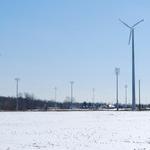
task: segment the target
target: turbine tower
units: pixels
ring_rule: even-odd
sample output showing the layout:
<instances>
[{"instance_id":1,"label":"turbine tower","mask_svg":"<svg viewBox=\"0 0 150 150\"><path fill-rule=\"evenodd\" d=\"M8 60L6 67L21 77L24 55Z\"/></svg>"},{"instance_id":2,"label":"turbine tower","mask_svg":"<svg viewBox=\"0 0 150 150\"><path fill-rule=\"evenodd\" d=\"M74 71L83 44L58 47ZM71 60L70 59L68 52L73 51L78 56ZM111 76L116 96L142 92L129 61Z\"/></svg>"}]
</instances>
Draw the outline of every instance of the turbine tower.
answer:
<instances>
[{"instance_id":1,"label":"turbine tower","mask_svg":"<svg viewBox=\"0 0 150 150\"><path fill-rule=\"evenodd\" d=\"M93 105L92 106L94 110L95 97L95 88L92 89L92 95L93 93L92 97L93 95L92 100Z\"/></svg>"},{"instance_id":2,"label":"turbine tower","mask_svg":"<svg viewBox=\"0 0 150 150\"><path fill-rule=\"evenodd\" d=\"M128 94L127 91L128 85L126 83L124 87L125 87L125 106L127 109L127 97L128 99L127 94Z\"/></svg>"},{"instance_id":3,"label":"turbine tower","mask_svg":"<svg viewBox=\"0 0 150 150\"><path fill-rule=\"evenodd\" d=\"M135 89L135 61L134 46L134 33L135 27L139 24L145 20L143 19L141 20L136 23L132 26L130 26L121 20L119 18L119 21L125 25L125 26L129 28L130 32L129 37L129 43L128 43L129 45L132 37L132 110L135 111L136 109L136 104Z\"/></svg>"},{"instance_id":4,"label":"turbine tower","mask_svg":"<svg viewBox=\"0 0 150 150\"><path fill-rule=\"evenodd\" d=\"M73 107L73 87L74 81L70 81L71 87L71 98L70 96L71 102L71 110Z\"/></svg>"},{"instance_id":5,"label":"turbine tower","mask_svg":"<svg viewBox=\"0 0 150 150\"><path fill-rule=\"evenodd\" d=\"M54 93L55 91L54 96L54 101L55 105L54 103L55 110L57 107L57 87L54 87Z\"/></svg>"},{"instance_id":6,"label":"turbine tower","mask_svg":"<svg viewBox=\"0 0 150 150\"><path fill-rule=\"evenodd\" d=\"M119 110L118 97L118 77L120 72L120 68L115 67L117 68L115 68L116 80L116 99L117 111Z\"/></svg>"},{"instance_id":7,"label":"turbine tower","mask_svg":"<svg viewBox=\"0 0 150 150\"><path fill-rule=\"evenodd\" d=\"M16 110L18 111L19 104L18 103L18 95L19 97L18 92L18 84L20 79L19 78L15 78L16 84Z\"/></svg>"}]
</instances>

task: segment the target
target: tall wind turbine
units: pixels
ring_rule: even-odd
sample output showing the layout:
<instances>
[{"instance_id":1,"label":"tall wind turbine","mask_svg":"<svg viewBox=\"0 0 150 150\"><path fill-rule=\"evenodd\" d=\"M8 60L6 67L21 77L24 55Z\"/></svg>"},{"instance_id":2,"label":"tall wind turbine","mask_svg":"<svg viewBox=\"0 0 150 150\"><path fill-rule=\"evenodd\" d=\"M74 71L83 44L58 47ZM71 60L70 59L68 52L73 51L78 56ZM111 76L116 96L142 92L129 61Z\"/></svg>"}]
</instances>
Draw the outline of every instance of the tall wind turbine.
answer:
<instances>
[{"instance_id":1,"label":"tall wind turbine","mask_svg":"<svg viewBox=\"0 0 150 150\"><path fill-rule=\"evenodd\" d=\"M129 37L129 45L132 37L132 109L133 111L136 109L136 105L135 90L135 61L134 46L134 33L135 27L139 24L145 20L143 19L141 20L136 23L132 26L130 26L121 20L119 18L119 21L125 25L125 26L129 28L130 32Z\"/></svg>"}]
</instances>

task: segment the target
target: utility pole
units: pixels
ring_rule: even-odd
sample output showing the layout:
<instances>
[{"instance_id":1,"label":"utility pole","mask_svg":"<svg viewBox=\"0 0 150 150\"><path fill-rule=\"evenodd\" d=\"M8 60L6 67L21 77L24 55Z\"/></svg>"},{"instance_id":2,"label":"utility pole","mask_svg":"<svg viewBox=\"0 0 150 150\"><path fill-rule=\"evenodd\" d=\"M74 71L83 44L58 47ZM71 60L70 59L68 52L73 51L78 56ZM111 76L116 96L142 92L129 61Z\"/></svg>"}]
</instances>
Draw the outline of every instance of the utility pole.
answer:
<instances>
[{"instance_id":1,"label":"utility pole","mask_svg":"<svg viewBox=\"0 0 150 150\"><path fill-rule=\"evenodd\" d=\"M16 111L18 111L18 105L19 107L18 100L18 95L19 97L18 93L18 90L19 86L18 88L19 84L18 86L20 79L19 78L15 78L16 84Z\"/></svg>"},{"instance_id":2,"label":"utility pole","mask_svg":"<svg viewBox=\"0 0 150 150\"><path fill-rule=\"evenodd\" d=\"M73 87L74 81L70 81L71 87L71 110L73 106Z\"/></svg>"},{"instance_id":3,"label":"utility pole","mask_svg":"<svg viewBox=\"0 0 150 150\"><path fill-rule=\"evenodd\" d=\"M119 110L118 97L118 77L120 72L120 68L115 68L116 80L116 100L117 108L117 112Z\"/></svg>"},{"instance_id":4,"label":"utility pole","mask_svg":"<svg viewBox=\"0 0 150 150\"><path fill-rule=\"evenodd\" d=\"M139 112L141 109L141 86L140 88L141 84L140 79L139 81Z\"/></svg>"}]
</instances>

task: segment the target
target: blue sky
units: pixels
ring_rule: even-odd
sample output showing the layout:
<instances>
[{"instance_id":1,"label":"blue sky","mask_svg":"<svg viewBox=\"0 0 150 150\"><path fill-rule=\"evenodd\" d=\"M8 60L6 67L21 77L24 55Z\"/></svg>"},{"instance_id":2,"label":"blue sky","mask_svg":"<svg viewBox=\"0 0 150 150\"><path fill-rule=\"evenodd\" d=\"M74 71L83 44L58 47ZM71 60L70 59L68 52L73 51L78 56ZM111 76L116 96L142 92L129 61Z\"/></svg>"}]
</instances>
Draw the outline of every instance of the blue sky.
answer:
<instances>
[{"instance_id":1,"label":"blue sky","mask_svg":"<svg viewBox=\"0 0 150 150\"><path fill-rule=\"evenodd\" d=\"M129 30L118 21L119 17L130 25L131 25L143 18L145 21L138 26L135 31L136 74L136 84L140 78L141 80L141 95L144 103L150 103L150 71L148 66L150 55L149 37L150 33L149 27L150 25L149 12L150 2L147 0L124 1L116 0L51 0L0 0L0 54L0 95L9 96L15 96L15 83L14 78L18 76L21 80L19 84L19 89L21 93L27 92L32 93L38 98L46 99L50 99L54 98L54 86L58 88L57 95L58 101L63 101L66 96L70 96L70 83L71 79L75 82L74 87L74 96L78 102L84 100L91 101L92 95L92 88L95 88L95 96L97 101L110 102L115 102L115 77L114 68L119 66L121 70L119 78L119 100L124 103L124 85L128 83L128 100L130 103L131 97L131 46L128 45ZM138 98L138 91L135 92Z\"/></svg>"}]
</instances>

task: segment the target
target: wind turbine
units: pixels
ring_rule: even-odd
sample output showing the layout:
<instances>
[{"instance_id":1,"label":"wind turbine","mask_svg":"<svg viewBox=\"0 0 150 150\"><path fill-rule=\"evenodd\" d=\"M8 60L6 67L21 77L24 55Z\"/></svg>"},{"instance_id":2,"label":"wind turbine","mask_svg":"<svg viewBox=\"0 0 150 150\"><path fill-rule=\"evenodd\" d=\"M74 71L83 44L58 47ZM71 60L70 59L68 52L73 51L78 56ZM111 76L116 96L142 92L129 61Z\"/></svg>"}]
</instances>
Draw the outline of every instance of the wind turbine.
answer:
<instances>
[{"instance_id":1,"label":"wind turbine","mask_svg":"<svg viewBox=\"0 0 150 150\"><path fill-rule=\"evenodd\" d=\"M120 19L119 20L120 22L124 24L124 25L130 29L129 39L129 43L128 43L129 45L132 37L132 109L133 111L136 109L136 105L135 90L135 61L134 46L134 33L135 27L139 24L145 20L143 19L141 20L136 23L132 26L130 26L124 22Z\"/></svg>"}]
</instances>

